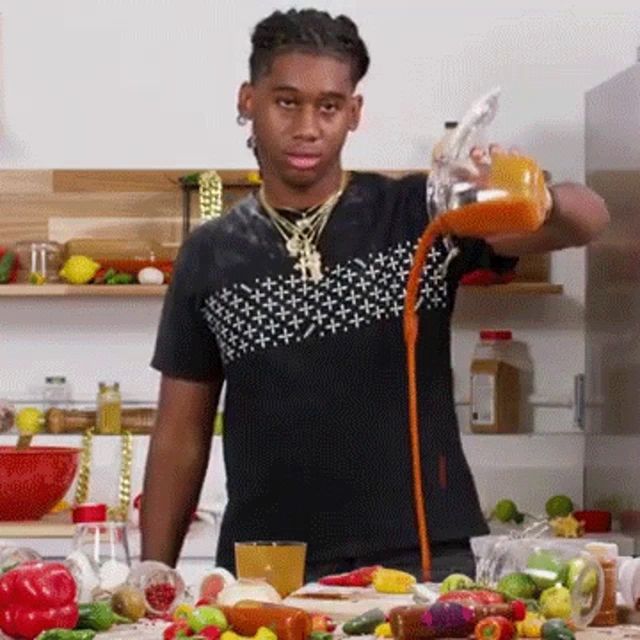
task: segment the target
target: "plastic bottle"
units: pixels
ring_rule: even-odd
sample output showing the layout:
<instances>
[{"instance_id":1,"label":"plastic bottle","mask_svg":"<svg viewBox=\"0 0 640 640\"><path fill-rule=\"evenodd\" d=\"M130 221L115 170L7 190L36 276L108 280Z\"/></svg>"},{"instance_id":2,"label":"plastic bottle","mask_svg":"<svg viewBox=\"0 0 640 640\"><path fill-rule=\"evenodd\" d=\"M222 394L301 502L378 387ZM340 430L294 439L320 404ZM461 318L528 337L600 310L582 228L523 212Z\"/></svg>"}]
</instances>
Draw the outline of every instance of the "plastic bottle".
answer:
<instances>
[{"instance_id":1,"label":"plastic bottle","mask_svg":"<svg viewBox=\"0 0 640 640\"><path fill-rule=\"evenodd\" d=\"M514 350L511 331L482 330L480 334L480 341L476 346L471 364L471 405L470 428L473 433L512 433L517 431L520 423L520 372Z\"/></svg>"}]
</instances>

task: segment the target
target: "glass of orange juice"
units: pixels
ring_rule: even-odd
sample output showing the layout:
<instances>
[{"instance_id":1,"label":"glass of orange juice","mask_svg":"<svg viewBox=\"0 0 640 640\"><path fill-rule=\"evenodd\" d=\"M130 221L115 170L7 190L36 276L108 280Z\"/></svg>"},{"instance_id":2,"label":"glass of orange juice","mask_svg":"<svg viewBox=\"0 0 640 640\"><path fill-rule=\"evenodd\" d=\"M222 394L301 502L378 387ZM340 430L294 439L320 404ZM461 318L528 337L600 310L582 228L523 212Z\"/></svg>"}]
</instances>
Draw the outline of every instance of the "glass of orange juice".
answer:
<instances>
[{"instance_id":1,"label":"glass of orange juice","mask_svg":"<svg viewBox=\"0 0 640 640\"><path fill-rule=\"evenodd\" d=\"M276 589L282 598L303 586L304 579L307 543L297 541L247 541L235 543L235 553L236 573L238 578L263 578Z\"/></svg>"}]
</instances>

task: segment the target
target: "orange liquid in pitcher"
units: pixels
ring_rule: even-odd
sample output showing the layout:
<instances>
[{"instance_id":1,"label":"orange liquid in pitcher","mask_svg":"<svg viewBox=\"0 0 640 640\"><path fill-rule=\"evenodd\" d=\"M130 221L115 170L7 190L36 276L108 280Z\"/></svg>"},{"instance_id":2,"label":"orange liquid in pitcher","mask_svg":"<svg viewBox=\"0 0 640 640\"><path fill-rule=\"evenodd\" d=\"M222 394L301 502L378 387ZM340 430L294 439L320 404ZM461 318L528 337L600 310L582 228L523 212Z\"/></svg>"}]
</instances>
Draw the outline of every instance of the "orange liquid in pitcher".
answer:
<instances>
[{"instance_id":1,"label":"orange liquid in pitcher","mask_svg":"<svg viewBox=\"0 0 640 640\"><path fill-rule=\"evenodd\" d=\"M505 190L509 195L498 199L475 203L445 212L429 224L419 241L408 278L404 312L404 336L407 358L409 421L414 502L423 578L426 582L431 580L431 557L422 476L420 449L416 359L416 346L419 326L416 308L419 292L422 266L433 243L438 236L450 234L460 236L484 238L494 235L517 233L531 233L538 229L544 221L545 186L542 173L535 162L529 158L505 155L494 157L489 181L491 188Z\"/></svg>"}]
</instances>

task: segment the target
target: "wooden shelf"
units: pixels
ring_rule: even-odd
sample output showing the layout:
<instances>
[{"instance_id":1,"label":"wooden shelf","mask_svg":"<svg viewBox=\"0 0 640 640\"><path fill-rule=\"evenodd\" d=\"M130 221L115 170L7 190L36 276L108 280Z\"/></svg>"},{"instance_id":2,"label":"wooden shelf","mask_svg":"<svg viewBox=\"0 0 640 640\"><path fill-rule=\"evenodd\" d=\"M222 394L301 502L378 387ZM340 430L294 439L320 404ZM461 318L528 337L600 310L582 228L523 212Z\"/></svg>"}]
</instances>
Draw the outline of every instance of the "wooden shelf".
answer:
<instances>
[{"instance_id":1,"label":"wooden shelf","mask_svg":"<svg viewBox=\"0 0 640 640\"><path fill-rule=\"evenodd\" d=\"M461 286L459 291L468 291L492 294L536 295L555 294L563 294L563 286L559 284L555 284L546 282L512 282L507 284L487 286Z\"/></svg>"},{"instance_id":2,"label":"wooden shelf","mask_svg":"<svg viewBox=\"0 0 640 640\"><path fill-rule=\"evenodd\" d=\"M10 284L8 285L0 285L0 297L161 297L165 295L167 289L167 285L77 285L55 284L34 285L26 284ZM530 295L561 294L563 290L563 285L541 282L513 282L508 284L488 286L463 286L459 290L491 295L496 294Z\"/></svg>"},{"instance_id":3,"label":"wooden shelf","mask_svg":"<svg viewBox=\"0 0 640 640\"><path fill-rule=\"evenodd\" d=\"M0 285L0 297L161 297L165 295L168 285L142 285L138 284L124 285L83 285L49 284L38 285L22 284Z\"/></svg>"}]
</instances>

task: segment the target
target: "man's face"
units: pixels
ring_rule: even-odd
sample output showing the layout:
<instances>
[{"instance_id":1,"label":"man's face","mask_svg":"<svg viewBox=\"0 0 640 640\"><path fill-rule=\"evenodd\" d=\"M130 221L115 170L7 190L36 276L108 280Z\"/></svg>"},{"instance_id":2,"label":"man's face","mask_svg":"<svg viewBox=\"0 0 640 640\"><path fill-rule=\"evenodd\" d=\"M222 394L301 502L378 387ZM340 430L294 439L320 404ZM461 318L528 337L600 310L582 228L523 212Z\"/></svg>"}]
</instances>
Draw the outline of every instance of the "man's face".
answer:
<instances>
[{"instance_id":1,"label":"man's face","mask_svg":"<svg viewBox=\"0 0 640 640\"><path fill-rule=\"evenodd\" d=\"M295 187L312 186L340 163L340 154L348 132L357 129L363 100L354 94L350 64L329 56L298 53L287 53L276 57L269 72L260 77L254 84L245 84L240 90L239 109L252 120L262 169L278 177L285 183Z\"/></svg>"}]
</instances>

